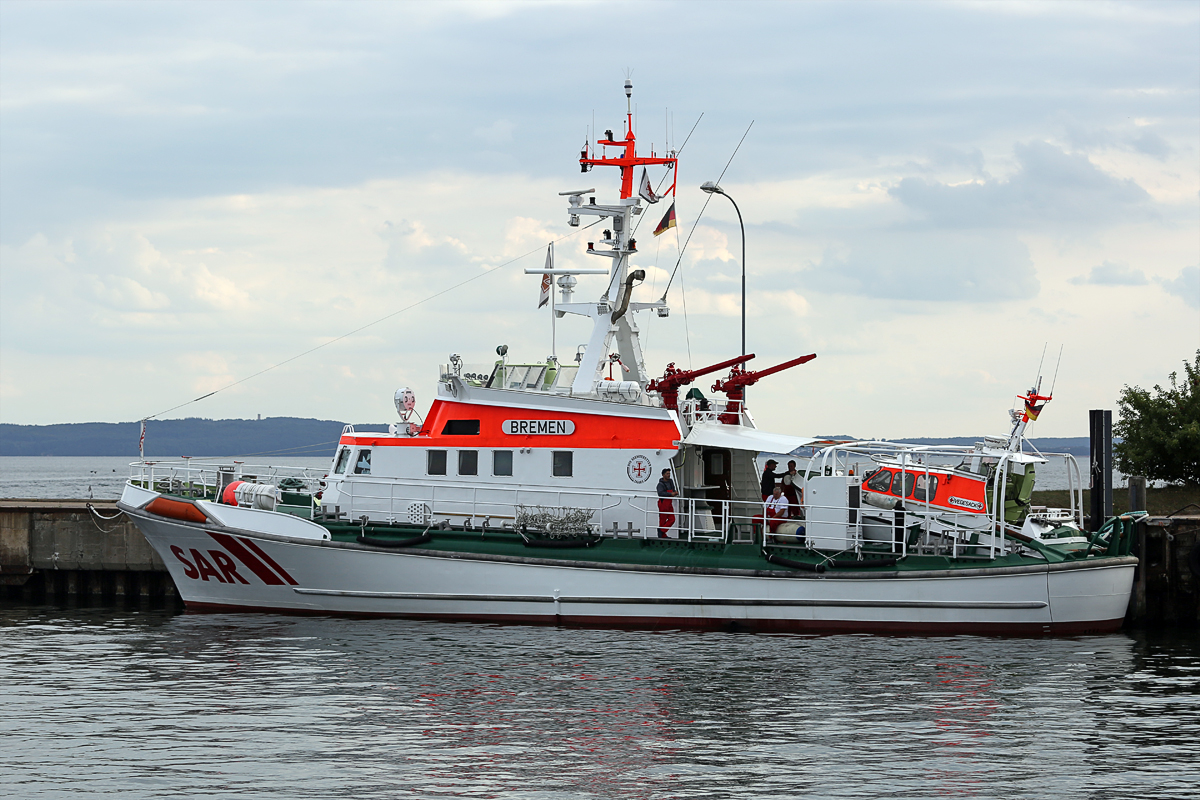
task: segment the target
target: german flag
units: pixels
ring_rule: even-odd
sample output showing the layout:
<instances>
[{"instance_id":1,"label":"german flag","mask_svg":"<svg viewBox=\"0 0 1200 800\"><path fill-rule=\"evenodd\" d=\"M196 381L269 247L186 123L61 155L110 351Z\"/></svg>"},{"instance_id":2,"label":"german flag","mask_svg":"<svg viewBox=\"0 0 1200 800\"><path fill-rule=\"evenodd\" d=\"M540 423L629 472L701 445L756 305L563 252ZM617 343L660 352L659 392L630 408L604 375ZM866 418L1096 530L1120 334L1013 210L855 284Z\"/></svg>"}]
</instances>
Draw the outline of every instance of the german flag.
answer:
<instances>
[{"instance_id":1,"label":"german flag","mask_svg":"<svg viewBox=\"0 0 1200 800\"><path fill-rule=\"evenodd\" d=\"M1036 421L1045 405L1051 398L1047 396L1041 396L1032 391L1029 396L1023 398L1025 401L1025 411L1026 421Z\"/></svg>"},{"instance_id":2,"label":"german flag","mask_svg":"<svg viewBox=\"0 0 1200 800\"><path fill-rule=\"evenodd\" d=\"M669 229L677 226L675 207L673 202L652 235L657 236L665 232Z\"/></svg>"}]
</instances>

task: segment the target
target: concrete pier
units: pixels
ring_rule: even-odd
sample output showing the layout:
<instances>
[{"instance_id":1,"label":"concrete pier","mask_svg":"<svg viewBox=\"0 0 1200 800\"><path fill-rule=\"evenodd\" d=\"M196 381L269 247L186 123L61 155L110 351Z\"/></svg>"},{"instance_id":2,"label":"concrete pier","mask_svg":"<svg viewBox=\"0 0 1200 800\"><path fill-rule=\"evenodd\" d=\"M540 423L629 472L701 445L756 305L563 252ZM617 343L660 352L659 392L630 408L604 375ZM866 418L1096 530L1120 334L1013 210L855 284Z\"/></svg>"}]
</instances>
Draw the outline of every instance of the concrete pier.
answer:
<instances>
[{"instance_id":1,"label":"concrete pier","mask_svg":"<svg viewBox=\"0 0 1200 800\"><path fill-rule=\"evenodd\" d=\"M0 596L27 602L66 602L88 598L104 602L178 600L176 589L161 560L132 523L118 511L114 501L58 500L4 500L0 500ZM98 519L88 508L89 501L98 514L111 519Z\"/></svg>"},{"instance_id":2,"label":"concrete pier","mask_svg":"<svg viewBox=\"0 0 1200 800\"><path fill-rule=\"evenodd\" d=\"M116 509L114 501L90 501L103 520L89 511L87 500L0 500L0 597L27 602L68 602L85 600L110 603L148 601L179 602L177 591L161 560L134 525ZM1181 628L1200 628L1200 514L1148 517L1139 524L1134 554L1140 557L1126 623L1133 627L1171 626Z\"/></svg>"}]
</instances>

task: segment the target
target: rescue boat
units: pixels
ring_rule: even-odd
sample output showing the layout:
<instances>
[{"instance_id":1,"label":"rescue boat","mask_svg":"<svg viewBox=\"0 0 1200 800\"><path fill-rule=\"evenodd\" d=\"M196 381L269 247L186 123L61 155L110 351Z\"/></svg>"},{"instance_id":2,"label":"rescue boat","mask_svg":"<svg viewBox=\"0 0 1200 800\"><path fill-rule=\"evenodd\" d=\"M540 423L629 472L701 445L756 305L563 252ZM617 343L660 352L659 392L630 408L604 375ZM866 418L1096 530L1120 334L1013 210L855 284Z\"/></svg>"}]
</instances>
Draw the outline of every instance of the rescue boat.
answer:
<instances>
[{"instance_id":1,"label":"rescue boat","mask_svg":"<svg viewBox=\"0 0 1200 800\"><path fill-rule=\"evenodd\" d=\"M745 388L817 357L810 353L764 369L750 369L751 353L692 371L669 365L656 377L646 369L636 319L668 317L668 301L634 302L631 294L645 274L630 263L637 255L635 232L646 209L676 190L679 154L639 156L628 106L623 139L607 133L579 155L581 170L615 166L622 177L617 200L598 204L594 189L565 191L569 227L590 216L606 227L586 252L610 261L603 269L538 268L555 319L570 314L591 320L591 334L572 362L511 360L502 345L495 361L469 364L455 354L438 370L435 397L424 415L407 387L394 395L399 420L385 433L344 429L328 471L208 462L134 462L119 505L161 555L189 609L388 616L544 624L870 632L1040 635L1107 632L1122 625L1137 560L1130 555L1133 519L1125 515L1085 532L1078 464L1065 455L1072 484L1070 509L1038 509L1029 503L1036 469L1052 456L1026 451L1025 426L1050 399L1030 391L1007 439L988 439L971 448L936 448L880 441L833 442L760 430L745 403ZM778 514L760 492L761 460L778 453L809 453L796 506ZM604 275L604 291L594 299L576 302L577 275ZM663 169L670 187L661 197L649 187L647 169ZM691 383L728 369L707 397Z\"/></svg>"}]
</instances>

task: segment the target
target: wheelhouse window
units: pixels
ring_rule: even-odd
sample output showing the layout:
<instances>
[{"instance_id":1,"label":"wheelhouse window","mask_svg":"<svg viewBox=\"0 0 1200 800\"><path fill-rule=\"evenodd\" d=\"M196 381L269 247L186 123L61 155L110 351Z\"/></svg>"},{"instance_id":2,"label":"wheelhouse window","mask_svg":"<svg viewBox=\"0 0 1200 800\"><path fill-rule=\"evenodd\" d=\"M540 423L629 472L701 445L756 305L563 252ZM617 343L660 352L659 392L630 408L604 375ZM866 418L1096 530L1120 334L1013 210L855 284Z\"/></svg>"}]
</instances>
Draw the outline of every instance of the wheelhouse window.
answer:
<instances>
[{"instance_id":1,"label":"wheelhouse window","mask_svg":"<svg viewBox=\"0 0 1200 800\"><path fill-rule=\"evenodd\" d=\"M458 475L463 476L473 476L478 474L478 451L474 450L460 450L458 453Z\"/></svg>"},{"instance_id":2,"label":"wheelhouse window","mask_svg":"<svg viewBox=\"0 0 1200 800\"><path fill-rule=\"evenodd\" d=\"M543 382L543 377L546 371L546 367L535 367L530 368L528 375L525 377L524 388L529 389L536 389L540 388Z\"/></svg>"},{"instance_id":3,"label":"wheelhouse window","mask_svg":"<svg viewBox=\"0 0 1200 800\"><path fill-rule=\"evenodd\" d=\"M442 435L480 435L480 420L448 420L442 430Z\"/></svg>"},{"instance_id":4,"label":"wheelhouse window","mask_svg":"<svg viewBox=\"0 0 1200 800\"><path fill-rule=\"evenodd\" d=\"M493 452L493 470L492 472L494 476L513 476L513 452L510 450L497 450Z\"/></svg>"},{"instance_id":5,"label":"wheelhouse window","mask_svg":"<svg viewBox=\"0 0 1200 800\"><path fill-rule=\"evenodd\" d=\"M427 453L427 474L432 475L446 475L447 469L447 451L443 450L429 450Z\"/></svg>"},{"instance_id":6,"label":"wheelhouse window","mask_svg":"<svg viewBox=\"0 0 1200 800\"><path fill-rule=\"evenodd\" d=\"M510 366L507 370L507 374L505 377L505 388L512 389L521 389L529 372L530 367L526 366Z\"/></svg>"},{"instance_id":7,"label":"wheelhouse window","mask_svg":"<svg viewBox=\"0 0 1200 800\"><path fill-rule=\"evenodd\" d=\"M884 469L880 469L866 481L866 488L876 492L885 493L889 491L892 478L892 473Z\"/></svg>"},{"instance_id":8,"label":"wheelhouse window","mask_svg":"<svg viewBox=\"0 0 1200 800\"><path fill-rule=\"evenodd\" d=\"M367 475L371 474L371 449L361 449L358 453L353 472L354 474Z\"/></svg>"},{"instance_id":9,"label":"wheelhouse window","mask_svg":"<svg viewBox=\"0 0 1200 800\"><path fill-rule=\"evenodd\" d=\"M917 476L913 473L902 473L903 481L903 492L901 492L901 474L897 474L896 478L893 482L892 491L893 494L905 497L911 497Z\"/></svg>"},{"instance_id":10,"label":"wheelhouse window","mask_svg":"<svg viewBox=\"0 0 1200 800\"><path fill-rule=\"evenodd\" d=\"M343 448L339 450L333 471L334 474L344 474L349 463L351 451L349 448Z\"/></svg>"},{"instance_id":11,"label":"wheelhouse window","mask_svg":"<svg viewBox=\"0 0 1200 800\"><path fill-rule=\"evenodd\" d=\"M933 475L920 474L916 476L915 486L912 493L913 500L924 502L932 501L936 495L938 487L938 477Z\"/></svg>"},{"instance_id":12,"label":"wheelhouse window","mask_svg":"<svg viewBox=\"0 0 1200 800\"><path fill-rule=\"evenodd\" d=\"M569 477L573 476L573 451L553 451L552 456L552 473L554 477Z\"/></svg>"}]
</instances>

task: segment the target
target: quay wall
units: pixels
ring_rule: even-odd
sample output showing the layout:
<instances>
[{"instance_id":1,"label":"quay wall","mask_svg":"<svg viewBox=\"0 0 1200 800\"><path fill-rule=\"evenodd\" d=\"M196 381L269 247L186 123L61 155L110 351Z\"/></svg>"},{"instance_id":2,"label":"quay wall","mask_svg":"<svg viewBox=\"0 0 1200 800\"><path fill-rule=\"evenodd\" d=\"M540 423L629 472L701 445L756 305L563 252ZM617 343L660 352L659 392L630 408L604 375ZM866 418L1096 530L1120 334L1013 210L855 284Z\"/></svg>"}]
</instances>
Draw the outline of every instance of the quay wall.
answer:
<instances>
[{"instance_id":1,"label":"quay wall","mask_svg":"<svg viewBox=\"0 0 1200 800\"><path fill-rule=\"evenodd\" d=\"M177 599L178 594L164 564L132 522L116 508L115 501L57 500L6 500L0 500L0 596L13 600L66 602L74 599L97 598L102 600Z\"/></svg>"},{"instance_id":2,"label":"quay wall","mask_svg":"<svg viewBox=\"0 0 1200 800\"><path fill-rule=\"evenodd\" d=\"M131 521L117 510L114 501L0 499L0 595L12 600L57 601L88 597L107 599L177 599L178 595L163 563ZM1149 517L1138 525L1134 554L1140 558L1127 617L1128 626L1200 628L1200 515Z\"/></svg>"}]
</instances>

